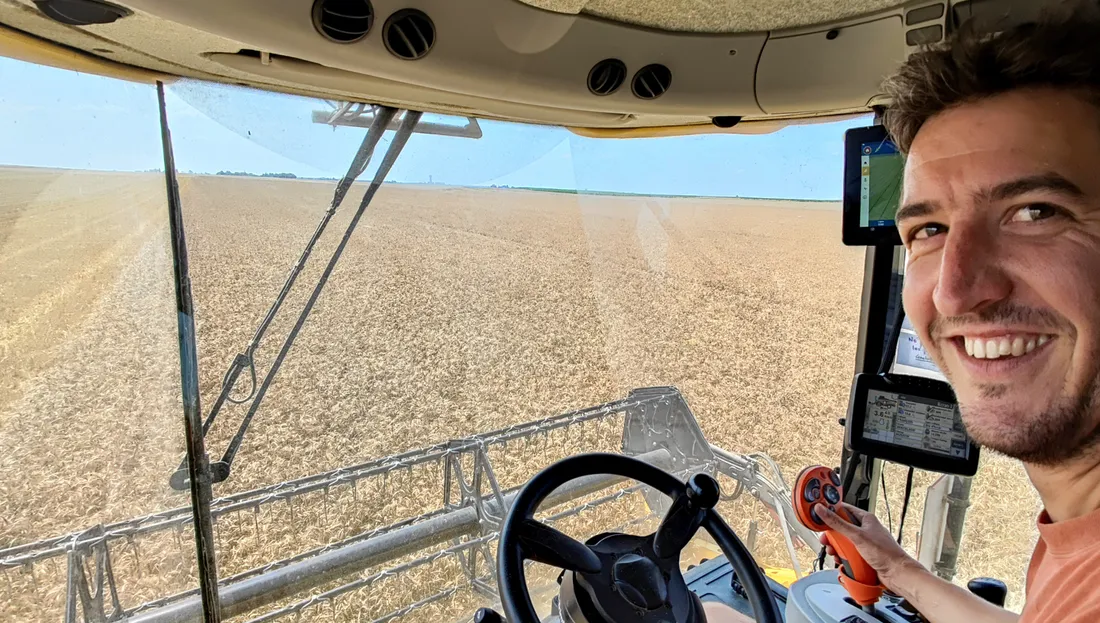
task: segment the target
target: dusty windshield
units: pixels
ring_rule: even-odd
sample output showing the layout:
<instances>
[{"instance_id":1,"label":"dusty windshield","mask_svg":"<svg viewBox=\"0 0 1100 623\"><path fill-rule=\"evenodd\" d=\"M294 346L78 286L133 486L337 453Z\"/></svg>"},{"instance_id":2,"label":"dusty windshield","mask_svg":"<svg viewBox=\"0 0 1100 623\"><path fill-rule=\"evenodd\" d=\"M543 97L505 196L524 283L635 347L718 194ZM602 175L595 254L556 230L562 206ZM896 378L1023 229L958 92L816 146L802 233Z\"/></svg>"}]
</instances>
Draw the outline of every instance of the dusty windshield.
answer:
<instances>
[{"instance_id":1,"label":"dusty windshield","mask_svg":"<svg viewBox=\"0 0 1100 623\"><path fill-rule=\"evenodd\" d=\"M168 87L167 100L195 307L201 412L212 471L214 546L223 602L233 620L275 620L324 615L341 621L460 620L495 600L494 558L499 519L517 488L552 461L586 451L626 452L681 475L705 468L720 476L725 516L775 581L786 584L811 569L814 554L773 499L806 464L838 464L859 322L864 252L840 245L839 186L843 130L869 120L789 128L770 135L597 140L557 128L376 109L186 81ZM0 102L16 115L4 126L0 244L4 356L0 361L0 486L6 506L0 525L0 619L55 621L67 607L160 619L169 610L195 614L198 573L185 472L177 328L156 96L152 89L5 61L6 85ZM607 530L652 531L664 502L630 483L564 489L542 516L578 539ZM50 126L34 113L66 97L67 123L108 133L83 137ZM554 574L546 567L528 576L544 612L551 611ZM716 556L714 545L701 536L681 560L685 567ZM73 102L72 80L86 81L87 101ZM262 599L245 601L242 587L264 584ZM1014 580L1021 570L983 572Z\"/></svg>"}]
</instances>

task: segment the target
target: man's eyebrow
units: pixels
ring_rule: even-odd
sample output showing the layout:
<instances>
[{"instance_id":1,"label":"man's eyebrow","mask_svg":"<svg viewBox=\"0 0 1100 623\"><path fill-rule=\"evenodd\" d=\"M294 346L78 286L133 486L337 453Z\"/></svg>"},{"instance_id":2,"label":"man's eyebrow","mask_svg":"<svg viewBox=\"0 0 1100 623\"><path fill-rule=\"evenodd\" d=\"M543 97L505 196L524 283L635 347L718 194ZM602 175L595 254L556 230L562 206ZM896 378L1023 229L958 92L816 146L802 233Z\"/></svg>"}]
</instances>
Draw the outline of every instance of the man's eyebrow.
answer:
<instances>
[{"instance_id":1,"label":"man's eyebrow","mask_svg":"<svg viewBox=\"0 0 1100 623\"><path fill-rule=\"evenodd\" d=\"M979 198L997 201L1009 199L1032 191L1041 190L1053 191L1074 197L1083 197L1084 193L1077 185L1061 175L1053 172L1026 177L1003 183L987 190L979 192Z\"/></svg>"},{"instance_id":2,"label":"man's eyebrow","mask_svg":"<svg viewBox=\"0 0 1100 623\"><path fill-rule=\"evenodd\" d=\"M1077 198L1085 196L1080 187L1058 173L1050 172L1021 178L1000 184L991 188L976 192L976 199L984 201L1003 201L1032 191L1041 190L1051 191ZM936 206L931 202L923 201L904 205L898 209L895 215L895 222L900 223L909 219L925 217L935 212Z\"/></svg>"},{"instance_id":3,"label":"man's eyebrow","mask_svg":"<svg viewBox=\"0 0 1100 623\"><path fill-rule=\"evenodd\" d=\"M899 223L905 220L915 218L926 216L934 212L934 206L929 202L918 202L907 204L898 209L895 215L895 222Z\"/></svg>"}]
</instances>

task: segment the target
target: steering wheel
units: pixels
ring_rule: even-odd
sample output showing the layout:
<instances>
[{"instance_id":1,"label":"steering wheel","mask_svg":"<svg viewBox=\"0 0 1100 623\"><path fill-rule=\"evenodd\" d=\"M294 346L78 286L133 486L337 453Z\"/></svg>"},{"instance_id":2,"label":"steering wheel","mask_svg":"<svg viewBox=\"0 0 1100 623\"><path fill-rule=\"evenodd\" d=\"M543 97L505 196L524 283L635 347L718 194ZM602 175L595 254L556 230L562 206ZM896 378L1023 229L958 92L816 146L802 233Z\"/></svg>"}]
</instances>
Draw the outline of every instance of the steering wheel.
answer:
<instances>
[{"instance_id":1,"label":"steering wheel","mask_svg":"<svg viewBox=\"0 0 1100 623\"><path fill-rule=\"evenodd\" d=\"M571 457L552 464L529 481L518 495L502 527L498 553L498 576L501 601L508 623L540 623L526 586L524 560L536 561L566 570L562 580L562 601L569 590L577 603L560 603L563 614L571 611L573 620L582 619L590 623L703 623L705 619L699 599L688 589L679 568L679 555L701 525L713 537L739 577L758 623L782 623L781 613L763 574L749 551L714 509L720 494L718 483L708 474L695 474L685 483L649 463L619 454L592 453ZM669 496L674 502L655 533L644 537L614 533L599 534L582 543L534 519L539 504L558 487L573 479L600 474L615 475L633 479Z\"/></svg>"}]
</instances>

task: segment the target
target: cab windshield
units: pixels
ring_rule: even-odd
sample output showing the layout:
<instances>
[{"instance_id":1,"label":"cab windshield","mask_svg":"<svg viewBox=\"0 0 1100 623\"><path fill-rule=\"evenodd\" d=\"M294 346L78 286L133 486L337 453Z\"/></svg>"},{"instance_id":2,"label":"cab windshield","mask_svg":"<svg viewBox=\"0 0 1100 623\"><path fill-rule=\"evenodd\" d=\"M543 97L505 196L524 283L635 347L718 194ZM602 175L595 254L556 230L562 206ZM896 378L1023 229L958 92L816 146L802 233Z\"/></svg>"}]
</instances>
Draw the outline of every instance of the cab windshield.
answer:
<instances>
[{"instance_id":1,"label":"cab windshield","mask_svg":"<svg viewBox=\"0 0 1100 623\"><path fill-rule=\"evenodd\" d=\"M842 245L839 201L844 130L872 120L793 126L773 134L624 139L590 139L563 128L397 111L182 80L167 87L165 98L194 307L199 402L213 482L210 518L220 593L267 580L274 571L358 550L354 566L321 572L308 582L264 585L264 599L232 606L229 620L460 621L494 600L495 526L506 497L552 461L586 451L624 452L658 458L674 473L706 460L724 489L720 510L773 580L785 585L812 569L818 550L791 526L778 499L803 465L838 465L860 321L865 252ZM0 485L0 620L23 621L157 619L197 599L199 572L186 467L177 307L162 138L156 89L0 59ZM1017 535L1030 527L1035 506L1006 508L1007 499L1035 500L1017 466L989 454L975 482L958 579L987 575L1006 579L1018 609L1028 553ZM582 540L600 531L652 531L664 507L656 495L631 483L609 483L599 490L572 489L543 514L559 529ZM888 465L883 478L887 500L876 512L896 527L905 471ZM544 615L553 610L554 572L536 566L528 578ZM685 570L718 552L700 535L682 559ZM917 473L913 509L936 476ZM916 549L921 521L906 523L905 546ZM380 141L364 151L373 123Z\"/></svg>"}]
</instances>

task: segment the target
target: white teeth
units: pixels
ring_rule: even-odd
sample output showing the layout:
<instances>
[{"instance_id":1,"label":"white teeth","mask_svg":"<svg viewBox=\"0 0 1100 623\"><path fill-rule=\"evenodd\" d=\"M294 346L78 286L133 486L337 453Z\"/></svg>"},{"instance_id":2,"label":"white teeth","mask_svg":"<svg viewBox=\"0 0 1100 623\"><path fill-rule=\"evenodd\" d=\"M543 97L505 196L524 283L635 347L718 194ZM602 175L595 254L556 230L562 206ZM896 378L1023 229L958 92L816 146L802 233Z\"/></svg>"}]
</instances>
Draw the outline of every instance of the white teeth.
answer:
<instances>
[{"instance_id":1,"label":"white teeth","mask_svg":"<svg viewBox=\"0 0 1100 623\"><path fill-rule=\"evenodd\" d=\"M1017 357L1032 352L1035 348L1053 340L1052 336L1044 335L1029 337L1007 335L999 338L974 338L963 336L965 350L968 355L977 359L996 359L1004 357Z\"/></svg>"},{"instance_id":2,"label":"white teeth","mask_svg":"<svg viewBox=\"0 0 1100 623\"><path fill-rule=\"evenodd\" d=\"M985 344L985 353L987 359L996 359L1000 357L998 341L993 339L988 339Z\"/></svg>"},{"instance_id":3,"label":"white teeth","mask_svg":"<svg viewBox=\"0 0 1100 623\"><path fill-rule=\"evenodd\" d=\"M1012 341L1011 354L1014 356L1019 356L1025 353L1025 346L1024 341L1022 337L1017 337Z\"/></svg>"}]
</instances>

